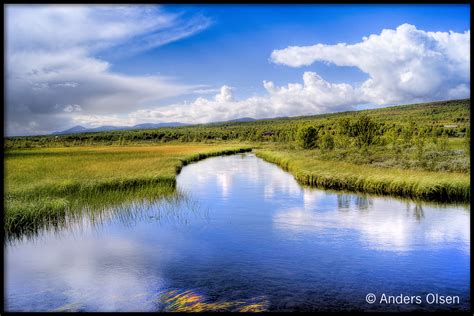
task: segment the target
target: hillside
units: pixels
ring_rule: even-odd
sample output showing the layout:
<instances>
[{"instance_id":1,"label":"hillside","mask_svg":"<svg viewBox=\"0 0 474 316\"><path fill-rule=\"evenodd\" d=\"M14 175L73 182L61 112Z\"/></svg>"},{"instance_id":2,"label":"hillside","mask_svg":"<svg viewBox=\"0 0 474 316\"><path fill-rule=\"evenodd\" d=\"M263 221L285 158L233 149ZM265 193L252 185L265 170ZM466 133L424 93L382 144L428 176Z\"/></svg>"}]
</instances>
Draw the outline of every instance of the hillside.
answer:
<instances>
[{"instance_id":1,"label":"hillside","mask_svg":"<svg viewBox=\"0 0 474 316\"><path fill-rule=\"evenodd\" d=\"M166 127L147 129L94 132L59 135L11 137L6 138L5 147L10 148L72 146L82 145L103 144L149 143L177 141L184 142L233 140L252 141L290 142L295 140L298 127L307 124L312 124L325 127L324 129L331 130L342 119L350 119L362 114L366 114L382 125L385 132L389 130L395 130L399 131L411 124L416 125L416 129L423 129L427 133L439 136L446 134L450 137L457 137L464 136L469 126L470 118L470 99L447 101L397 106L376 109L325 114L320 115L285 118L216 123L177 127Z\"/></svg>"}]
</instances>

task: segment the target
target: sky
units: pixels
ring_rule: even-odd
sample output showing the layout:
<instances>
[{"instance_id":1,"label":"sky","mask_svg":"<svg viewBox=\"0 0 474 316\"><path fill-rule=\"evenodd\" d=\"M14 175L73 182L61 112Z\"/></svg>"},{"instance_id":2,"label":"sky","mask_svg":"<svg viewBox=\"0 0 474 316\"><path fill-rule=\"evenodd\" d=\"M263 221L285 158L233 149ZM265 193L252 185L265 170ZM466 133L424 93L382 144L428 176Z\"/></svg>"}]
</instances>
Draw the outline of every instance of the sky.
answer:
<instances>
[{"instance_id":1,"label":"sky","mask_svg":"<svg viewBox=\"0 0 474 316\"><path fill-rule=\"evenodd\" d=\"M181 5L5 5L5 75L6 81L5 132L6 136L47 134L75 126L94 127L105 125L128 126L144 123L178 122L187 123L205 123L247 117L257 118L309 115L367 108L470 97L470 5Z\"/></svg>"}]
</instances>

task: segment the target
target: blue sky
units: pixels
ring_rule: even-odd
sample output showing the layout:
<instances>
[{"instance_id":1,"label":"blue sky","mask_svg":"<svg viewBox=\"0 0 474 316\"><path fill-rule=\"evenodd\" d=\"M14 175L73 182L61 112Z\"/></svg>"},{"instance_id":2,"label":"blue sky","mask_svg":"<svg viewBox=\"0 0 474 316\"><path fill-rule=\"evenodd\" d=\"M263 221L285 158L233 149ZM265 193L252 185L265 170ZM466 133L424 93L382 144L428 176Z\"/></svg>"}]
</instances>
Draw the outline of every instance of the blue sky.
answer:
<instances>
[{"instance_id":1,"label":"blue sky","mask_svg":"<svg viewBox=\"0 0 474 316\"><path fill-rule=\"evenodd\" d=\"M385 28L395 28L404 23L415 24L417 28L429 31L450 31L463 32L470 29L469 6L465 5L424 6L420 5L356 5L281 5L271 6L261 5L249 8L249 5L232 5L180 6L166 6L169 11L182 11L197 12L211 18L214 23L206 30L193 36L124 60L116 59L112 68L120 72L134 74L153 73L184 78L190 83L197 84L205 83L218 86L225 84L239 88L235 93L247 98L248 94L262 92L262 79L269 78L277 84L298 81L301 76L301 70L273 64L267 60L273 50L295 45L302 46L318 43L335 44L342 42L355 43L368 34L378 33ZM315 71L330 82L348 82L352 83L363 80L367 76L356 67L339 67L318 63L304 68L304 70Z\"/></svg>"},{"instance_id":2,"label":"blue sky","mask_svg":"<svg viewBox=\"0 0 474 316\"><path fill-rule=\"evenodd\" d=\"M104 125L132 125L136 123L174 121L203 122L247 116L258 117L305 115L359 108L469 96L470 68L466 68L469 61L470 33L469 5L225 5L167 5L159 7L135 6L120 9L110 5L101 10L94 6L44 6L40 14L37 7L10 5L7 11L7 67L14 76L7 77L7 92L11 97L7 102L7 134L24 134L45 133L75 125L93 126ZM29 43L28 27L39 29L37 42ZM44 63L33 62L27 53L44 54ZM64 58L64 65L48 60ZM364 43L363 37L373 36L373 40ZM389 82L384 78L391 74L396 78ZM68 65L67 59L75 60L76 65ZM28 20L27 25L19 25L21 19ZM434 78L428 85L423 78ZM24 91L29 89L33 94L25 96ZM96 27L88 30L83 25ZM392 31L383 34L384 29Z\"/></svg>"}]
</instances>

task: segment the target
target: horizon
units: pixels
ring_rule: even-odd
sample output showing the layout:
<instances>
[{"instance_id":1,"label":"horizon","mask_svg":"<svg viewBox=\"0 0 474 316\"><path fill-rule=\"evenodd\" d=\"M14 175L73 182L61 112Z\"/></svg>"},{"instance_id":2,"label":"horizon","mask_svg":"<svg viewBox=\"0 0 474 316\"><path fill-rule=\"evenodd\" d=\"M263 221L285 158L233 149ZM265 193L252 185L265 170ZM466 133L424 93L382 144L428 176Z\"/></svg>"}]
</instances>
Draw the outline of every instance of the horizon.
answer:
<instances>
[{"instance_id":1,"label":"horizon","mask_svg":"<svg viewBox=\"0 0 474 316\"><path fill-rule=\"evenodd\" d=\"M179 122L192 125L227 121L247 117L256 119L305 116L419 103L470 98L470 5L325 5L285 6L257 5L200 5L11 5L5 5L6 31L6 105L5 136L45 135L77 126L92 128L103 126L133 126L138 124Z\"/></svg>"},{"instance_id":2,"label":"horizon","mask_svg":"<svg viewBox=\"0 0 474 316\"><path fill-rule=\"evenodd\" d=\"M111 132L128 130L168 128L193 127L198 125L202 125L242 123L260 121L285 119L292 120L292 119L309 118L334 114L334 115L353 112L357 112L375 110L381 110L389 108L398 107L415 106L427 104L447 102L452 102L470 100L470 98L465 98L461 99L437 100L429 102L413 103L406 104L388 105L383 107L360 109L347 110L336 112L330 112L311 115L285 116L261 118L257 119L249 117L243 117L225 121L216 121L204 123L189 123L173 122L147 123L137 124L128 126L108 125L104 125L90 128L80 125L76 125L66 129L66 130L57 131L47 134L23 135L5 136L6 138L21 137L61 136L64 135L84 133L94 133ZM133 128L140 125L145 125L147 124L157 125L160 124L183 124L181 125L175 125L147 128L139 127ZM81 132L64 133L75 128L83 128L87 131ZM93 131L90 130L104 128L106 127L116 127L119 129L112 129ZM239 121L243 119L249 119L249 121Z\"/></svg>"}]
</instances>

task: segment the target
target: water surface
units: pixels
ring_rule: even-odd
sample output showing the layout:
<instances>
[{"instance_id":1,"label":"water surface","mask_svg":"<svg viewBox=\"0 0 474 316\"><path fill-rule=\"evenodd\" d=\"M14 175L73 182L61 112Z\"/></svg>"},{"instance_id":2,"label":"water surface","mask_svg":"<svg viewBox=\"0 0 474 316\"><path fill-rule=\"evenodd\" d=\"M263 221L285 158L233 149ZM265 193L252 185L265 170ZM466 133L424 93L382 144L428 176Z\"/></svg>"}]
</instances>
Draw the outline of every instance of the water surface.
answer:
<instances>
[{"instance_id":1,"label":"water surface","mask_svg":"<svg viewBox=\"0 0 474 316\"><path fill-rule=\"evenodd\" d=\"M185 293L190 302L197 300L210 310L242 310L246 305L259 310L282 311L344 310L469 310L470 211L468 205L440 205L389 198L304 188L297 183L291 175L251 154L243 154L208 159L186 166L177 179L178 189L187 196L184 202L169 202L146 204L136 210L140 215L131 220L117 220L116 216L105 216L99 225L84 220L60 231L44 231L36 237L16 241L5 246L5 309L12 311L140 311L173 310L163 302L163 293ZM367 293L374 293L378 300L382 294L420 296L422 304L367 304ZM428 293L460 297L458 304L429 304L424 301Z\"/></svg>"}]
</instances>

